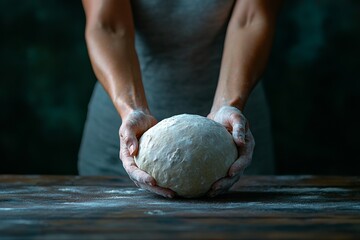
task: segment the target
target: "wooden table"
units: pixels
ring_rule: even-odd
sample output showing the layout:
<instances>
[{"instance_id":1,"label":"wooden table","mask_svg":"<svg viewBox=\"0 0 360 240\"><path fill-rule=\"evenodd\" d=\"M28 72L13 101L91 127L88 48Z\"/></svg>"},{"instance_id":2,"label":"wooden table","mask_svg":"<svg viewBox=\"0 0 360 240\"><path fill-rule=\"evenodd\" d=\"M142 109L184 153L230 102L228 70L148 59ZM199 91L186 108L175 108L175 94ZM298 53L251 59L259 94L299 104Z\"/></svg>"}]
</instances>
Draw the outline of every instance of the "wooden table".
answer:
<instances>
[{"instance_id":1,"label":"wooden table","mask_svg":"<svg viewBox=\"0 0 360 240\"><path fill-rule=\"evenodd\" d=\"M160 239L305 239L360 239L360 177L300 176L247 176L228 194L211 199L178 199L168 200L136 188L127 178L119 177L40 176L22 176L0 175L0 239Z\"/></svg>"}]
</instances>

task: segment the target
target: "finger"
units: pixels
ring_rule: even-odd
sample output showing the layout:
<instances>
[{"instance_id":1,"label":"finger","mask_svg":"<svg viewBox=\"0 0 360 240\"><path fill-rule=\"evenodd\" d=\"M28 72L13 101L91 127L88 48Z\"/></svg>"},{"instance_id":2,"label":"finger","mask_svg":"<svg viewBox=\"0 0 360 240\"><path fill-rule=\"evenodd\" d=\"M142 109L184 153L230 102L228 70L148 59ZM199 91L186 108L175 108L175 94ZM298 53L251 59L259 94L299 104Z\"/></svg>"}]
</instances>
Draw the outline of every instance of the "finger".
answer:
<instances>
[{"instance_id":1,"label":"finger","mask_svg":"<svg viewBox=\"0 0 360 240\"><path fill-rule=\"evenodd\" d=\"M238 175L234 177L226 177L219 180L213 184L213 185L207 194L207 196L212 197L219 195L226 192L239 180L240 176L241 175Z\"/></svg>"},{"instance_id":2,"label":"finger","mask_svg":"<svg viewBox=\"0 0 360 240\"><path fill-rule=\"evenodd\" d=\"M239 153L241 157L241 155L246 155L252 158L252 156L255 146L255 141L253 136L252 133L248 127L246 134L246 138L245 139L246 143L244 147L239 149Z\"/></svg>"},{"instance_id":3,"label":"finger","mask_svg":"<svg viewBox=\"0 0 360 240\"><path fill-rule=\"evenodd\" d=\"M134 160L132 156L130 155L129 150L125 144L120 140L120 148L119 155L120 159L123 163L124 166L124 162L128 162L128 166L129 165L133 162L134 162Z\"/></svg>"},{"instance_id":4,"label":"finger","mask_svg":"<svg viewBox=\"0 0 360 240\"><path fill-rule=\"evenodd\" d=\"M141 183L137 183L141 186L140 187L154 193L162 196L168 198L174 198L176 195L176 193L170 189L164 188L157 186L151 186L147 184Z\"/></svg>"},{"instance_id":5,"label":"finger","mask_svg":"<svg viewBox=\"0 0 360 240\"><path fill-rule=\"evenodd\" d=\"M240 124L241 123L237 123L232 126L232 135L235 142L237 146L242 147L245 145L245 132L244 125Z\"/></svg>"},{"instance_id":6,"label":"finger","mask_svg":"<svg viewBox=\"0 0 360 240\"><path fill-rule=\"evenodd\" d=\"M154 178L150 175L144 171L138 168L135 163L130 161L129 159L125 159L125 162L123 159L123 165L125 170L128 174L130 178L134 181L139 183L140 184L146 184L151 186L155 186L156 184L156 182Z\"/></svg>"},{"instance_id":7,"label":"finger","mask_svg":"<svg viewBox=\"0 0 360 240\"><path fill-rule=\"evenodd\" d=\"M237 175L242 175L245 169L249 166L250 162L247 158L247 156L240 156L239 159L234 162L231 166L228 172L228 175L231 177L233 177Z\"/></svg>"},{"instance_id":8,"label":"finger","mask_svg":"<svg viewBox=\"0 0 360 240\"><path fill-rule=\"evenodd\" d=\"M232 176L238 175L242 175L244 171L250 164L252 160L253 151L254 151L255 142L252 134L249 128L247 131L246 139L246 143L243 148L239 148L239 157L231 166L228 172L229 176L234 177Z\"/></svg>"},{"instance_id":9,"label":"finger","mask_svg":"<svg viewBox=\"0 0 360 240\"><path fill-rule=\"evenodd\" d=\"M255 141L252 133L250 129L251 128L247 128L246 133L246 142L251 143L251 147L250 145L251 148L249 150L253 151L253 150L255 146Z\"/></svg>"},{"instance_id":10,"label":"finger","mask_svg":"<svg viewBox=\"0 0 360 240\"><path fill-rule=\"evenodd\" d=\"M138 140L134 131L129 129L130 128L124 128L126 129L122 131L120 135L120 144L124 146L128 149L130 157L136 155L138 148Z\"/></svg>"},{"instance_id":11,"label":"finger","mask_svg":"<svg viewBox=\"0 0 360 240\"><path fill-rule=\"evenodd\" d=\"M246 140L245 142L246 131L245 133L246 120L244 116L240 113L235 113L237 114L232 114L229 120L229 122L232 128L232 134L235 142L238 146L242 147L245 144Z\"/></svg>"},{"instance_id":12,"label":"finger","mask_svg":"<svg viewBox=\"0 0 360 240\"><path fill-rule=\"evenodd\" d=\"M212 190L217 191L223 189L227 190L230 186L240 178L240 175L236 175L238 176L230 177L225 177L221 179L214 183L211 189Z\"/></svg>"},{"instance_id":13,"label":"finger","mask_svg":"<svg viewBox=\"0 0 360 240\"><path fill-rule=\"evenodd\" d=\"M120 149L120 158L123 164L123 166L125 170L128 174L130 178L134 181L151 185L156 185L156 182L154 178L147 173L138 168L135 162L133 157L129 155L129 153L127 147L121 144Z\"/></svg>"}]
</instances>

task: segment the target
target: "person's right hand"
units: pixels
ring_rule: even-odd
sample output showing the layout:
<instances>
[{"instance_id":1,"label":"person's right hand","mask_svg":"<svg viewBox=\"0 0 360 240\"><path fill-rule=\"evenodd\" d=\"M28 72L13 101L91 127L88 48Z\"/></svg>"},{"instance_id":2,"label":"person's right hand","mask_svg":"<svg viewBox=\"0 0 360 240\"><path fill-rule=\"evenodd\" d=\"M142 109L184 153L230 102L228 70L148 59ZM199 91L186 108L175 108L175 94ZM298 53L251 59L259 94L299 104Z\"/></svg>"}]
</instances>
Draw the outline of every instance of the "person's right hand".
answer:
<instances>
[{"instance_id":1,"label":"person's right hand","mask_svg":"<svg viewBox=\"0 0 360 240\"><path fill-rule=\"evenodd\" d=\"M169 189L163 188L156 185L156 180L151 176L147 173L138 168L134 160L134 156L136 156L138 151L139 145L138 138L147 130L156 124L157 120L151 115L142 111L135 110L128 114L124 119L119 130L120 140L120 158L123 164L124 169L128 174L130 178L137 186L168 198L172 198L175 196L175 192Z\"/></svg>"}]
</instances>

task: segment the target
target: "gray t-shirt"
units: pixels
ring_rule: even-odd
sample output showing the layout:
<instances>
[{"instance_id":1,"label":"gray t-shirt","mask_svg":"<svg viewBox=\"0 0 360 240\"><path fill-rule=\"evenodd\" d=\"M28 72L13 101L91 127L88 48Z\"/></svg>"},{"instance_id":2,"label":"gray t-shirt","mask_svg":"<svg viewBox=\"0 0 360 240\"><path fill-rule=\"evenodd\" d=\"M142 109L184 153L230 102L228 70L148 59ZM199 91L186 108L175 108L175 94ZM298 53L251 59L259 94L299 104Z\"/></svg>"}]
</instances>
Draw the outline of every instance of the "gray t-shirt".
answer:
<instances>
[{"instance_id":1,"label":"gray t-shirt","mask_svg":"<svg viewBox=\"0 0 360 240\"><path fill-rule=\"evenodd\" d=\"M136 31L136 47L140 62L142 73L142 77L150 109L154 115L163 118L186 112L206 115L210 110L215 92L219 73L224 39L227 26L234 3L234 0L173 0L169 1L157 0L136 0L132 2L134 20Z\"/></svg>"},{"instance_id":2,"label":"gray t-shirt","mask_svg":"<svg viewBox=\"0 0 360 240\"><path fill-rule=\"evenodd\" d=\"M234 0L131 0L136 36L136 47L141 67L142 78L150 110L158 120L182 113L188 113L206 116L210 111L218 80L225 34L234 4ZM118 158L119 144L118 130L121 120L108 96L100 84L97 83L91 100L79 155L79 173L85 175L112 174L125 174ZM253 162L246 173L271 174L274 169L273 164L271 135L269 113L262 87L259 83L249 98L245 111L245 116L249 119L256 143Z\"/></svg>"}]
</instances>

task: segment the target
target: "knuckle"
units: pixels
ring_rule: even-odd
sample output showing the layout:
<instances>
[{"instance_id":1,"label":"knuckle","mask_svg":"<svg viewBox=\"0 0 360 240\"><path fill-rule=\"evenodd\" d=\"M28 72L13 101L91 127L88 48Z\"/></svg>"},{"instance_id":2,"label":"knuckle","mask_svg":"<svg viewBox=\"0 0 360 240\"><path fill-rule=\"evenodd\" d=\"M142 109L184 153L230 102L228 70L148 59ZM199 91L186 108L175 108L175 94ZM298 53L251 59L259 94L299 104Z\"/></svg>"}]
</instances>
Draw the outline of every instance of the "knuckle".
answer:
<instances>
[{"instance_id":1,"label":"knuckle","mask_svg":"<svg viewBox=\"0 0 360 240\"><path fill-rule=\"evenodd\" d=\"M138 124L138 120L136 119L128 119L130 120L126 121L125 126L130 129L131 129L137 126Z\"/></svg>"},{"instance_id":2,"label":"knuckle","mask_svg":"<svg viewBox=\"0 0 360 240\"><path fill-rule=\"evenodd\" d=\"M131 119L126 119L121 125L120 129L120 133L124 134L124 133L128 131L132 131L136 128L138 127L139 123L138 119L130 118Z\"/></svg>"},{"instance_id":3,"label":"knuckle","mask_svg":"<svg viewBox=\"0 0 360 240\"><path fill-rule=\"evenodd\" d=\"M121 140L126 134L127 130L127 128L123 122L119 129L119 134Z\"/></svg>"},{"instance_id":4,"label":"knuckle","mask_svg":"<svg viewBox=\"0 0 360 240\"><path fill-rule=\"evenodd\" d=\"M127 122L123 122L120 128L120 133L123 134L124 134L128 131L132 129L132 124L131 124Z\"/></svg>"},{"instance_id":5,"label":"knuckle","mask_svg":"<svg viewBox=\"0 0 360 240\"><path fill-rule=\"evenodd\" d=\"M122 147L122 149L126 149L126 146L131 142L134 140L133 136L132 136L128 134L124 134L120 136L120 140Z\"/></svg>"},{"instance_id":6,"label":"knuckle","mask_svg":"<svg viewBox=\"0 0 360 240\"><path fill-rule=\"evenodd\" d=\"M126 158L127 152L128 150L122 145L124 147L120 147L119 156L119 157L123 164L124 164L124 159Z\"/></svg>"},{"instance_id":7,"label":"knuckle","mask_svg":"<svg viewBox=\"0 0 360 240\"><path fill-rule=\"evenodd\" d=\"M237 112L231 112L229 115L230 118L234 121L241 121L241 117L239 113Z\"/></svg>"},{"instance_id":8,"label":"knuckle","mask_svg":"<svg viewBox=\"0 0 360 240\"><path fill-rule=\"evenodd\" d=\"M246 123L247 121L245 117L242 114L234 112L232 113L231 113L229 117L230 117L231 121L235 124L233 125L238 125L243 129L245 130Z\"/></svg>"}]
</instances>

